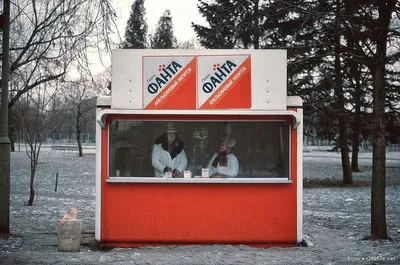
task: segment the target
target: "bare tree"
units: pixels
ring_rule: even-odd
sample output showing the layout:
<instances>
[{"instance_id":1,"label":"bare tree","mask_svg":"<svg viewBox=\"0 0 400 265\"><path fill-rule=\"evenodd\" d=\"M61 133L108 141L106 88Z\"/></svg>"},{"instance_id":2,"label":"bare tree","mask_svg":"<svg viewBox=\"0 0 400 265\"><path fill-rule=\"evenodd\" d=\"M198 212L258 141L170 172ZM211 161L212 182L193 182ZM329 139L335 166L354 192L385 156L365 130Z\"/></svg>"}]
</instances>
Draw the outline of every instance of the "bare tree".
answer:
<instances>
[{"instance_id":1,"label":"bare tree","mask_svg":"<svg viewBox=\"0 0 400 265\"><path fill-rule=\"evenodd\" d=\"M96 99L99 93L99 89L96 87L94 82L81 79L79 80L66 82L63 86L62 92L64 97L65 109L67 109L69 113L69 118L75 130L76 134L79 153L79 156L83 156L81 136L82 129L88 124L88 122L95 119Z\"/></svg>"},{"instance_id":2,"label":"bare tree","mask_svg":"<svg viewBox=\"0 0 400 265\"><path fill-rule=\"evenodd\" d=\"M92 82L99 95L109 95L111 92L111 66L108 66L105 71L96 75L92 78Z\"/></svg>"},{"instance_id":3,"label":"bare tree","mask_svg":"<svg viewBox=\"0 0 400 265\"><path fill-rule=\"evenodd\" d=\"M109 54L111 48L118 45L111 42L110 36L116 28L115 21L116 15L111 4L111 0L30 0L20 0L11 4L10 47L10 84L9 109L27 92L43 84L56 80L63 80L67 74L75 70L84 71L89 75L91 74L88 61L88 51L97 51L100 55Z\"/></svg>"},{"instance_id":4,"label":"bare tree","mask_svg":"<svg viewBox=\"0 0 400 265\"><path fill-rule=\"evenodd\" d=\"M53 109L49 110L48 107L51 100L52 96L48 97L48 90L45 88L39 88L35 91L33 91L38 93L27 93L25 100L18 101L16 104L16 108L19 118L20 127L25 141L26 153L30 160L30 180L29 184L30 194L27 205L32 207L35 196L34 182L41 148L42 143L46 134L49 133L57 127L60 121L60 119L57 114L57 110Z\"/></svg>"}]
</instances>

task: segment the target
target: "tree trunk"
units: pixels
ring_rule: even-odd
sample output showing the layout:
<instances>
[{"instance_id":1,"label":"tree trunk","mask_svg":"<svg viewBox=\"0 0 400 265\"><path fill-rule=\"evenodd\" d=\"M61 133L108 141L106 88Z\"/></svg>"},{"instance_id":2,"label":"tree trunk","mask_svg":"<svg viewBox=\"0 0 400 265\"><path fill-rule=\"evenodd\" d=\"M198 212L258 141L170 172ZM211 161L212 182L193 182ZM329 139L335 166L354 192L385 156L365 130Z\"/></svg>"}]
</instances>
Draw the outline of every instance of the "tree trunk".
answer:
<instances>
[{"instance_id":1,"label":"tree trunk","mask_svg":"<svg viewBox=\"0 0 400 265\"><path fill-rule=\"evenodd\" d=\"M31 151L32 156L31 157L31 165L30 182L30 186L29 184L30 190L30 196L28 201L27 206L31 206L33 205L34 197L35 197L34 182L36 167L37 164L36 155L35 153Z\"/></svg>"},{"instance_id":2,"label":"tree trunk","mask_svg":"<svg viewBox=\"0 0 400 265\"><path fill-rule=\"evenodd\" d=\"M386 185L386 179L385 164L386 156L384 115L385 115L384 108L384 79L384 67L376 67L376 69L373 77L374 81L373 116L373 156L371 202L371 238L379 238L383 239L388 237L386 221L385 191Z\"/></svg>"},{"instance_id":3,"label":"tree trunk","mask_svg":"<svg viewBox=\"0 0 400 265\"><path fill-rule=\"evenodd\" d=\"M388 32L391 16L395 8L396 0L381 0L379 7L379 16L378 21L379 25L375 29L375 39L377 44L376 48L375 63L374 67L371 67L373 79L373 140L373 168L372 177L371 200L371 239L387 239L388 237L386 218L385 191L386 185L386 179L385 162L386 158L385 133L385 70Z\"/></svg>"},{"instance_id":4,"label":"tree trunk","mask_svg":"<svg viewBox=\"0 0 400 265\"><path fill-rule=\"evenodd\" d=\"M360 71L358 68L357 64L354 64L353 68L354 68L353 74L352 74L355 79L355 90L354 94L355 110L355 115L354 120L352 126L353 133L352 144L352 157L351 164L352 172L360 172L359 167L358 160L359 148L360 144L361 124L361 98L362 94L360 80Z\"/></svg>"},{"instance_id":5,"label":"tree trunk","mask_svg":"<svg viewBox=\"0 0 400 265\"><path fill-rule=\"evenodd\" d=\"M81 139L81 134L79 130L77 133L77 139L79 154L80 158L81 156L82 158L83 154Z\"/></svg>"},{"instance_id":6,"label":"tree trunk","mask_svg":"<svg viewBox=\"0 0 400 265\"><path fill-rule=\"evenodd\" d=\"M361 124L361 101L362 93L360 81L361 77L361 68L358 62L354 59L349 58L350 62L350 71L351 75L350 80L355 82L354 87L354 91L353 95L354 101L354 119L351 125L353 134L352 135L352 151L351 168L352 172L359 172L358 158L360 142ZM344 6L343 10L343 14L349 21L349 23L345 25L345 30L344 34L347 41L347 47L352 50L357 50L359 46L356 44L360 41L354 33L354 31L360 31L359 26L353 27L353 21L356 26L358 20L357 16L358 12L357 8L359 7L350 1L343 1Z\"/></svg>"},{"instance_id":7,"label":"tree trunk","mask_svg":"<svg viewBox=\"0 0 400 265\"><path fill-rule=\"evenodd\" d=\"M15 152L15 144L13 132L12 130L9 130L9 137L11 144L10 149L11 147L10 151L12 152Z\"/></svg>"},{"instance_id":8,"label":"tree trunk","mask_svg":"<svg viewBox=\"0 0 400 265\"><path fill-rule=\"evenodd\" d=\"M79 124L79 114L77 115L76 128L76 133L77 133L76 137L78 146L79 156L79 157L83 157L82 145L81 140L81 130Z\"/></svg>"},{"instance_id":9,"label":"tree trunk","mask_svg":"<svg viewBox=\"0 0 400 265\"><path fill-rule=\"evenodd\" d=\"M341 152L342 167L343 175L343 184L353 184L352 174L351 169L349 156L348 139L348 133L347 129L348 121L346 112L345 107L345 100L342 85L342 71L340 58L341 54L341 33L339 17L341 7L340 4L340 0L337 0L337 14L336 12L337 20L337 31L335 37L335 63L334 63L336 79L335 82L335 91L337 98L337 102L336 109L339 113L339 144Z\"/></svg>"},{"instance_id":10,"label":"tree trunk","mask_svg":"<svg viewBox=\"0 0 400 265\"><path fill-rule=\"evenodd\" d=\"M253 41L254 47L254 49L259 49L259 41L260 37L259 26L259 0L256 0L255 2L253 14L253 22L254 26L253 27L254 37Z\"/></svg>"}]
</instances>

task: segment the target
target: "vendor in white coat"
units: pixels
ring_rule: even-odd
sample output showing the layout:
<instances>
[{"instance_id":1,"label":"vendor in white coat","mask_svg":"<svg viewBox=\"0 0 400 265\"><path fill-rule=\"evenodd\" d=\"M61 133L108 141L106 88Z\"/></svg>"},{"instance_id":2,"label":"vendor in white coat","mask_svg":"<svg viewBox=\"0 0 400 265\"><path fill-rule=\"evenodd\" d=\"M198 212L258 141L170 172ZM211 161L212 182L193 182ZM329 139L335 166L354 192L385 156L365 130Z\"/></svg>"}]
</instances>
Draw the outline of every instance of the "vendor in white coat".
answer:
<instances>
[{"instance_id":1,"label":"vendor in white coat","mask_svg":"<svg viewBox=\"0 0 400 265\"><path fill-rule=\"evenodd\" d=\"M232 153L234 147L236 142L233 138L228 138L224 136L219 139L219 147L218 152L213 155L208 165L210 176L212 178L229 178L236 177L238 173L239 165L237 157Z\"/></svg>"},{"instance_id":2,"label":"vendor in white coat","mask_svg":"<svg viewBox=\"0 0 400 265\"><path fill-rule=\"evenodd\" d=\"M172 172L172 177L183 177L183 172L186 168L187 164L187 158L184 149L184 143L178 138L177 133L177 129L170 122L167 129L164 134L156 139L152 151L152 164L155 169L155 177L164 177L166 172Z\"/></svg>"}]
</instances>

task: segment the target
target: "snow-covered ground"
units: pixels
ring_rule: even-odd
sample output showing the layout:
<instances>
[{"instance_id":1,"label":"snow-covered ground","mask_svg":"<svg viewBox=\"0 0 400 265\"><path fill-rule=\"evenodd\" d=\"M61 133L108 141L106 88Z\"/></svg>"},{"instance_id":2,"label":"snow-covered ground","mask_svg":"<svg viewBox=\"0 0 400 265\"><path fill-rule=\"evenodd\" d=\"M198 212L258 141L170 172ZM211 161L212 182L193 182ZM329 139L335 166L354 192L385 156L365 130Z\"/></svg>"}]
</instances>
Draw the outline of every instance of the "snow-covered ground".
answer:
<instances>
[{"instance_id":1,"label":"snow-covered ground","mask_svg":"<svg viewBox=\"0 0 400 265\"><path fill-rule=\"evenodd\" d=\"M14 237L0 238L0 264L223 264L400 264L400 152L387 152L387 173L386 206L388 232L392 239L388 241L371 241L362 239L370 234L370 187L304 188L304 236L309 245L292 248L271 248L267 249L244 246L218 245L193 246L149 247L129 249L98 250L93 243L95 198L95 157L93 149L85 149L86 153L84 157L77 157L77 152L55 152L46 147L42 151L35 182L36 194L34 206L30 207L24 206L29 197L29 161L24 151L11 153L11 232ZM311 181L318 179L341 180L340 154L330 152L307 149L304 153L304 178ZM82 220L84 225L81 251L77 253L65 253L57 251L57 221L70 207L77 207L79 211L78 218ZM362 172L354 174L354 180L367 183L371 183L372 153L362 152L359 158L359 164ZM55 180L57 171L59 175L58 187L55 193Z\"/></svg>"}]
</instances>

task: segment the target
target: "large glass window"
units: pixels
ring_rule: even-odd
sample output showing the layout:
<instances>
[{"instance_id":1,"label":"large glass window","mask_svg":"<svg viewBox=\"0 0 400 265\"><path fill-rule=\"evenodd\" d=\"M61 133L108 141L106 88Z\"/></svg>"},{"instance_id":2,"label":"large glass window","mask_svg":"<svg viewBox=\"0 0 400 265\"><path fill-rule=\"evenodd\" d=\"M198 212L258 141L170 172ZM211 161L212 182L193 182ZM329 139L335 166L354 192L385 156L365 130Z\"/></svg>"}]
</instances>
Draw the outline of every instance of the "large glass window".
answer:
<instances>
[{"instance_id":1,"label":"large glass window","mask_svg":"<svg viewBox=\"0 0 400 265\"><path fill-rule=\"evenodd\" d=\"M236 139L232 152L237 158L239 166L236 178L289 178L290 124L286 121L181 121L113 120L109 127L109 177L154 177L156 173L152 163L152 152L155 140L161 136L172 125L176 129L178 138L183 141L187 162L186 170L190 170L193 176L200 176L203 168L207 167L214 154L218 152L220 136Z\"/></svg>"}]
</instances>

